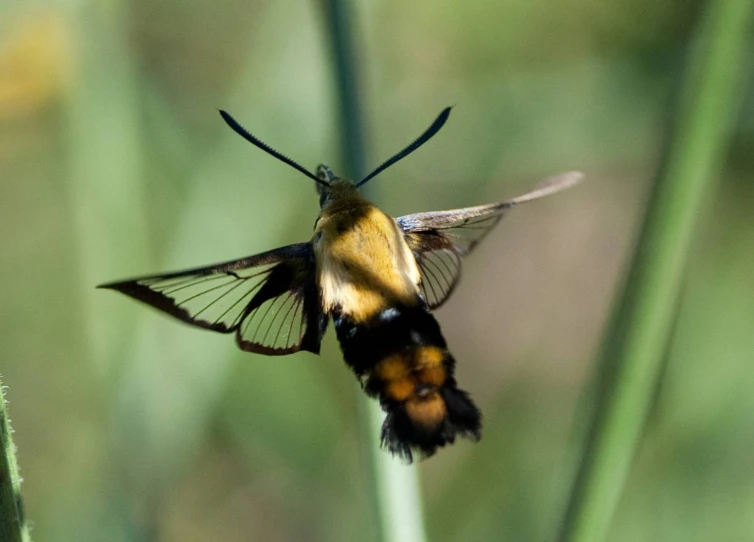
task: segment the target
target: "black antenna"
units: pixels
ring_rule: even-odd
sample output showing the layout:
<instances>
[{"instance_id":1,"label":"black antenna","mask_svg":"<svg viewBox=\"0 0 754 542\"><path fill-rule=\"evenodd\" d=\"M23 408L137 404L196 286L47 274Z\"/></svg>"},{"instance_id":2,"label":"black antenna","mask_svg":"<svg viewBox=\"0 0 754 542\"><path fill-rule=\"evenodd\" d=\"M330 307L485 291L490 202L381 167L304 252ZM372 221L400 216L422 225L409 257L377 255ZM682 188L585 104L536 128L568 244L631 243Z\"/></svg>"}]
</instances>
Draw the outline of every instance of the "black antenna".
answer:
<instances>
[{"instance_id":1,"label":"black antenna","mask_svg":"<svg viewBox=\"0 0 754 542\"><path fill-rule=\"evenodd\" d=\"M239 135L254 145L304 174L318 183L329 187L329 183L319 178L297 163L270 147L243 128L233 117L223 110L219 110L222 117L229 126Z\"/></svg>"},{"instance_id":2,"label":"black antenna","mask_svg":"<svg viewBox=\"0 0 754 542\"><path fill-rule=\"evenodd\" d=\"M408 146L381 165L359 182L356 186L357 187L362 185L381 172L417 149L425 143L439 131L448 119L452 107L446 107L439 115L428 129L412 143Z\"/></svg>"}]
</instances>

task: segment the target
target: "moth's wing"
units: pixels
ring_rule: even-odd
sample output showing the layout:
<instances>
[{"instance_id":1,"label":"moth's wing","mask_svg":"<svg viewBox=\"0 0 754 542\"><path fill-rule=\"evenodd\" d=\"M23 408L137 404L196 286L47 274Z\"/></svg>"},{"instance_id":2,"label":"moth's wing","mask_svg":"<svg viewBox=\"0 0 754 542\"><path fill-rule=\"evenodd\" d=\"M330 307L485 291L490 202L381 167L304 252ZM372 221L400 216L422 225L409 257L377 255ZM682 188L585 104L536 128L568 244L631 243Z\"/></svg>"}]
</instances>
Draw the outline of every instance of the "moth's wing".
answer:
<instances>
[{"instance_id":1,"label":"moth's wing","mask_svg":"<svg viewBox=\"0 0 754 542\"><path fill-rule=\"evenodd\" d=\"M272 355L281 355L303 350L318 353L321 339L327 324L327 317L322 313L316 281L313 251L310 243L299 243L241 259L205 267L105 284L99 287L116 290L155 307L189 324L223 333L235 333L238 346L244 350Z\"/></svg>"},{"instance_id":2,"label":"moth's wing","mask_svg":"<svg viewBox=\"0 0 754 542\"><path fill-rule=\"evenodd\" d=\"M578 172L570 172L544 180L532 191L507 201L454 210L420 213L404 216L397 219L399 226L403 229L406 241L414 254L421 271L422 281L421 286L423 295L430 308L438 308L450 296L460 277L461 271L461 258L471 252L508 211L517 205L552 194L578 183L584 176Z\"/></svg>"}]
</instances>

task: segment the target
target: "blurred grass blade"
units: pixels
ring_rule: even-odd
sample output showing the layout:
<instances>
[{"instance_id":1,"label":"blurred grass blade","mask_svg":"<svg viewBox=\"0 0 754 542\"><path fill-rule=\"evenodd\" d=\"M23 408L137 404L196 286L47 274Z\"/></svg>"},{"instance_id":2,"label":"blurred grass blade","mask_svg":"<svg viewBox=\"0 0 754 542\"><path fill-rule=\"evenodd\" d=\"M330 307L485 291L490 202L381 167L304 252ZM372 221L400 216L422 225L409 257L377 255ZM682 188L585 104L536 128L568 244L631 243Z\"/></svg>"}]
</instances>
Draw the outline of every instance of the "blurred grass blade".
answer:
<instances>
[{"instance_id":1,"label":"blurred grass blade","mask_svg":"<svg viewBox=\"0 0 754 542\"><path fill-rule=\"evenodd\" d=\"M401 542L420 542L425 539L422 515L421 497L418 479L418 469L417 465L405 466L380 449L378 439L385 413L371 400L361 395L359 412L364 435L362 440L370 471L369 478L373 489L370 500L376 514L377 540ZM353 29L347 9L348 3L343 0L325 0L323 4L327 20L338 92L340 123L341 146L346 175L353 179L361 179L365 174L365 149L356 55L357 48L352 35Z\"/></svg>"},{"instance_id":2,"label":"blurred grass blade","mask_svg":"<svg viewBox=\"0 0 754 542\"><path fill-rule=\"evenodd\" d=\"M358 50L352 35L353 28L350 20L346 2L342 0L326 0L322 3L325 8L327 20L337 87L340 121L340 143L345 174L354 179L361 179L365 174L365 142L360 95L359 74L357 70L356 51Z\"/></svg>"},{"instance_id":3,"label":"blurred grass blade","mask_svg":"<svg viewBox=\"0 0 754 542\"><path fill-rule=\"evenodd\" d=\"M26 542L30 541L29 531L24 516L20 489L21 481L17 465L16 452L12 437L12 432L6 409L5 390L0 379L0 515L0 542Z\"/></svg>"},{"instance_id":4,"label":"blurred grass blade","mask_svg":"<svg viewBox=\"0 0 754 542\"><path fill-rule=\"evenodd\" d=\"M652 196L629 274L625 291L603 349L602 368L609 367L610 377L603 383L585 454L576 481L561 534L561 540L571 542L600 541L605 539L645 423L672 328L679 292L696 220L700 213L728 144L739 94L740 74L752 4L750 0L712 0L704 11L688 58L675 125Z\"/></svg>"},{"instance_id":5,"label":"blurred grass blade","mask_svg":"<svg viewBox=\"0 0 754 542\"><path fill-rule=\"evenodd\" d=\"M113 353L118 351L125 330L133 329L137 307L116 311L111 311L114 301L93 288L96 284L123 273L124 269L147 268L149 240L146 213L142 139L137 98L138 76L127 33L128 7L120 2L102 5L86 0L79 0L69 6L69 20L78 69L77 76L64 105L70 166L68 181L78 254L79 297L83 306L90 360L105 375L118 358Z\"/></svg>"},{"instance_id":6,"label":"blurred grass blade","mask_svg":"<svg viewBox=\"0 0 754 542\"><path fill-rule=\"evenodd\" d=\"M417 464L403 465L394 457L379 448L379 436L385 415L377 402L364 398L369 423L367 427L369 434L365 439L366 445L371 446L369 451L375 472L375 478L377 482L378 502L383 540L393 542L419 542L425 540L424 527L422 517L422 503Z\"/></svg>"},{"instance_id":7,"label":"blurred grass blade","mask_svg":"<svg viewBox=\"0 0 754 542\"><path fill-rule=\"evenodd\" d=\"M121 308L114 296L104 296L94 287L99 283L132 270L149 268L149 242L144 179L145 159L137 94L139 75L129 33L130 7L124 2L116 1L105 4L87 0L75 0L64 7L73 42L76 76L63 104L63 115L68 156L67 181L76 247L79 287L76 296L81 304L87 363L99 372L98 385L106 389L102 396L110 398L117 389L117 375L123 359L122 353L134 328L140 307L127 305ZM75 499L70 499L70 487L60 487L60 505L67 520L58 526L58 539L97 540L96 532L107 529L111 540L121 540L135 529L132 515L123 503L119 485L111 483L120 473L111 471L97 477L97 483L83 484ZM95 451L105 457L114 455L114 450L107 442ZM109 412L109 403L98 403L99 414ZM80 475L86 479L92 473L84 472Z\"/></svg>"}]
</instances>

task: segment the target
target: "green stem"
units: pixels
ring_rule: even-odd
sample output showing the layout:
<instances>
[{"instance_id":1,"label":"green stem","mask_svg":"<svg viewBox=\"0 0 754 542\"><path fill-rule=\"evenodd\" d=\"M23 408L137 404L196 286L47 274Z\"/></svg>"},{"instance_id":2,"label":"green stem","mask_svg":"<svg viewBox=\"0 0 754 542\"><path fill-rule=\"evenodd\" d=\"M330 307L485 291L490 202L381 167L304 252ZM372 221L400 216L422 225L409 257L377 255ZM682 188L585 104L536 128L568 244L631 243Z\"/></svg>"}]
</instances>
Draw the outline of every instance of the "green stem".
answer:
<instances>
[{"instance_id":1,"label":"green stem","mask_svg":"<svg viewBox=\"0 0 754 542\"><path fill-rule=\"evenodd\" d=\"M123 1L74 0L65 5L78 67L75 84L70 87L63 106L69 161L68 184L78 267L79 290L77 294L82 312L87 362L98 374L107 402L116 397L121 388L119 375L128 364L123 363L124 338L133 332L142 308L123 304L95 289L96 285L124 273L124 269L147 269L149 240L145 188L143 138L138 99L138 76L132 44L129 40L130 5ZM149 528L143 529L131 508L141 505L137 495L127 495L128 504L123 505L122 485L92 486L60 504L70 520L66 526L60 525L58 534L61 539L84 539L85 526L93 528L122 529L135 533L149 532ZM105 424L113 409L109 408L93 409L91 414ZM124 483L126 479L117 468L100 478ZM111 441L104 452L112 458L123 448L118 441ZM109 432L112 437L118 435L118 428L113 424ZM71 488L60 488L63 493L69 493ZM130 458L137 462L144 462L143 458Z\"/></svg>"},{"instance_id":2,"label":"green stem","mask_svg":"<svg viewBox=\"0 0 754 542\"><path fill-rule=\"evenodd\" d=\"M660 170L628 277L625 291L603 349L602 366L609 374L602 386L585 453L576 481L561 534L561 540L569 542L600 541L605 539L635 452L640 441L671 333L683 275L696 223L730 139L732 122L739 96L743 55L745 47L752 0L711 0L704 11L690 53L672 137Z\"/></svg>"},{"instance_id":3,"label":"green stem","mask_svg":"<svg viewBox=\"0 0 754 542\"><path fill-rule=\"evenodd\" d=\"M361 427L364 433L363 443L368 460L370 482L373 489L369 500L377 518L375 524L377 531L376 540L402 542L421 542L425 540L417 465L405 466L379 448L379 436L385 413L371 400L362 396L359 410ZM323 5L328 25L338 93L340 121L341 147L347 175L354 180L365 176L365 145L355 47L355 41L352 36L353 26L348 17L347 2L343 0L324 0Z\"/></svg>"},{"instance_id":4,"label":"green stem","mask_svg":"<svg viewBox=\"0 0 754 542\"><path fill-rule=\"evenodd\" d=\"M4 542L27 542L31 540L27 524L25 522L20 488L21 482L17 464L16 451L12 438L12 432L6 410L5 390L0 379L0 509L0 540Z\"/></svg>"},{"instance_id":5,"label":"green stem","mask_svg":"<svg viewBox=\"0 0 754 542\"><path fill-rule=\"evenodd\" d=\"M323 4L328 22L338 95L341 146L345 169L345 173L354 179L359 179L365 175L365 151L363 122L360 95L359 75L357 71L355 44L352 34L353 27L349 19L346 2L342 0L325 0Z\"/></svg>"}]
</instances>

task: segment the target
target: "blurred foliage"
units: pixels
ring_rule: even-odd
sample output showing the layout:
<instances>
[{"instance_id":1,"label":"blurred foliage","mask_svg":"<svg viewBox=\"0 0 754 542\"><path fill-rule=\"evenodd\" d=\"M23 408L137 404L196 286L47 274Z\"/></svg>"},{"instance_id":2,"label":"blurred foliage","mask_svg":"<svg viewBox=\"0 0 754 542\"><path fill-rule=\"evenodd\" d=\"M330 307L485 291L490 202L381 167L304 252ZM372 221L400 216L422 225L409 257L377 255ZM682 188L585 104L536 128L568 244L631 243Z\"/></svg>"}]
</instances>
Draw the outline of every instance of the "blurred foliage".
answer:
<instances>
[{"instance_id":1,"label":"blurred foliage","mask_svg":"<svg viewBox=\"0 0 754 542\"><path fill-rule=\"evenodd\" d=\"M657 399L658 386L668 355L668 349L678 318L678 310L691 250L703 209L712 192L732 139L742 84L742 66L748 52L750 15L754 13L754 3L749 0L709 0L695 26L672 107L670 131L656 176L620 300L616 305L597 365L595 407L586 444L559 539L566 541L598 541L606 539L639 446L643 439L650 410Z\"/></svg>"},{"instance_id":2,"label":"blurred foliage","mask_svg":"<svg viewBox=\"0 0 754 542\"><path fill-rule=\"evenodd\" d=\"M265 141L310 167L323 160L339 171L335 94L319 5L289 2L15 2L0 3L0 277L1 372L8 387L28 517L36 540L362 540L367 514L355 404L359 393L330 333L321 356L260 357L236 351L231 339L180 325L136 303L92 288L102 281L231 259L308 238L318 208L311 182L246 144L225 127L214 109L222 106ZM696 2L634 0L618 4L584 0L562 2L388 2L355 4L371 165L406 145L446 105L457 104L446 128L428 146L374 180L373 199L392 215L487 202L514 195L544 175L570 169L586 170L589 181L571 192L516 210L468 260L460 287L438 316L458 363L458 377L485 412L485 437L479 444L459 443L421 465L430 540L542 540L556 533L584 435L582 395L609 309L619 285L665 136L669 102L697 10ZM749 89L719 190L704 211L660 394L609 540L752 540L754 418L751 323L754 319L754 260L751 249L754 154L753 94Z\"/></svg>"}]
</instances>

